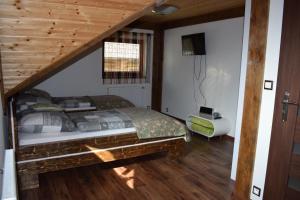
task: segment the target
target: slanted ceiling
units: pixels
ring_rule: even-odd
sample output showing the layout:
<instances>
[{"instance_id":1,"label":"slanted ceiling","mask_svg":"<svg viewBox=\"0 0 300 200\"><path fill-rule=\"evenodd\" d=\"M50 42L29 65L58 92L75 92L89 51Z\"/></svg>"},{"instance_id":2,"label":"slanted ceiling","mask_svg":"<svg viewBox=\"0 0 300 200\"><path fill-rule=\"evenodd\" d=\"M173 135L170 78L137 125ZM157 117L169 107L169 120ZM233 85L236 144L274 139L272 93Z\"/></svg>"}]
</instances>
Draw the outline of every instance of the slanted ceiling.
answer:
<instances>
[{"instance_id":1,"label":"slanted ceiling","mask_svg":"<svg viewBox=\"0 0 300 200\"><path fill-rule=\"evenodd\" d=\"M46 77L50 74L61 69L64 64L69 62L97 44L103 39L114 32L140 17L145 13L149 11L156 2L156 0L0 0L0 41L4 94L8 97L38 82Z\"/></svg>"}]
</instances>

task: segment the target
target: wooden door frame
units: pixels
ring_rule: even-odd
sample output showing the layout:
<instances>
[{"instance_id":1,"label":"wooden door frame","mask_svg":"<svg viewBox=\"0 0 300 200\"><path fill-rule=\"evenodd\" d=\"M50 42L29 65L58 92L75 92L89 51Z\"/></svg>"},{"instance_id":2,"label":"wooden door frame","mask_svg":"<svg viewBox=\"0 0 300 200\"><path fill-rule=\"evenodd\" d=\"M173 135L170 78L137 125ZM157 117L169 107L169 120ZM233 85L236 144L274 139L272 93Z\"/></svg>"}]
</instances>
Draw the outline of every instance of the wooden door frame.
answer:
<instances>
[{"instance_id":1,"label":"wooden door frame","mask_svg":"<svg viewBox=\"0 0 300 200\"><path fill-rule=\"evenodd\" d=\"M268 27L269 15L269 7L270 3L269 0L252 0L251 3L250 31L249 36L249 42L248 53L247 68L244 101L243 115L241 132L240 141L238 161L236 181L234 193L233 195L235 199L249 199L251 190L253 172L254 166L259 123L261 101L262 97L262 87L264 79L265 63Z\"/></svg>"},{"instance_id":2,"label":"wooden door frame","mask_svg":"<svg viewBox=\"0 0 300 200\"><path fill-rule=\"evenodd\" d=\"M161 112L162 97L163 67L164 44L164 31L165 30L160 27L156 27L152 30L154 30L153 45L153 55L152 76L152 87L151 104L151 108L156 111Z\"/></svg>"}]
</instances>

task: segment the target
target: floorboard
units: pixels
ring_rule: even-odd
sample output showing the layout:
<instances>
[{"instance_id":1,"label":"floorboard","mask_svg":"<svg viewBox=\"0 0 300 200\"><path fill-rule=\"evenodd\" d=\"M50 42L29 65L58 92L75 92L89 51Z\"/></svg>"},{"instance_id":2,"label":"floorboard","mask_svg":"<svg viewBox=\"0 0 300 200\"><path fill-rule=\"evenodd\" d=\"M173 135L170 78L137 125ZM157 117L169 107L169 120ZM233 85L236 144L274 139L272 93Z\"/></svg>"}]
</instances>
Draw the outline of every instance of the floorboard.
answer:
<instances>
[{"instance_id":1,"label":"floorboard","mask_svg":"<svg viewBox=\"0 0 300 200\"><path fill-rule=\"evenodd\" d=\"M46 173L40 175L40 188L21 192L20 196L22 200L55 199L63 200L76 199L88 200L109 199L151 199L155 200L166 199L192 199L210 200L231 199L231 194L233 190L233 183L230 179L230 174L233 146L233 142L229 140L217 138L209 141L205 138L197 135L193 135L192 142L188 144L185 156L175 160L170 159L164 155L159 154L128 160L77 168L55 172Z\"/></svg>"}]
</instances>

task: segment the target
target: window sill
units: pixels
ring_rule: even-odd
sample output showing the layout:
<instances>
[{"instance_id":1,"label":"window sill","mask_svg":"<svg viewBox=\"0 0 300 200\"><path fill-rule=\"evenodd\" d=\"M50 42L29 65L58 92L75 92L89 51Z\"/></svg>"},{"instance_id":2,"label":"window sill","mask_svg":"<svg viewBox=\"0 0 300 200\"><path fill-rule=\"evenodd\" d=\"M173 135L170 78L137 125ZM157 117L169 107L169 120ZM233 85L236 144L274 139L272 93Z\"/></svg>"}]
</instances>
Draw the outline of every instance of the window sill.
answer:
<instances>
[{"instance_id":1,"label":"window sill","mask_svg":"<svg viewBox=\"0 0 300 200\"><path fill-rule=\"evenodd\" d=\"M112 88L117 87L136 87L147 86L151 86L151 83L150 82L146 82L144 83L134 83L130 84L126 83L114 84L106 83L108 84L104 83L103 82L103 86Z\"/></svg>"}]
</instances>

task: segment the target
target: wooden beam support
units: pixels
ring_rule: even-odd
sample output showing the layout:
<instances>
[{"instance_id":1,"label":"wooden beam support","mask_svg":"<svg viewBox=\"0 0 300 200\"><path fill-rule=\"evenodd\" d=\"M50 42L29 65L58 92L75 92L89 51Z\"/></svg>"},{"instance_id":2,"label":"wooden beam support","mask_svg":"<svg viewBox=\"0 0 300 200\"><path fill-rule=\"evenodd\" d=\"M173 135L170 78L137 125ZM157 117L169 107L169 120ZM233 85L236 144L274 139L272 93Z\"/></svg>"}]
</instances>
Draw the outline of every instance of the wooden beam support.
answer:
<instances>
[{"instance_id":1,"label":"wooden beam support","mask_svg":"<svg viewBox=\"0 0 300 200\"><path fill-rule=\"evenodd\" d=\"M249 45L248 54L247 71L243 115L239 152L237 175L234 194L235 199L249 199L251 188L253 171L255 159L256 145L258 132L262 91L265 66L265 59L267 39L267 35L269 14L269 0L252 0L251 11Z\"/></svg>"},{"instance_id":2,"label":"wooden beam support","mask_svg":"<svg viewBox=\"0 0 300 200\"><path fill-rule=\"evenodd\" d=\"M0 93L2 104L3 113L6 114L7 108L7 101L4 95L4 90L3 79L2 66L1 55L1 51L0 54Z\"/></svg>"},{"instance_id":3,"label":"wooden beam support","mask_svg":"<svg viewBox=\"0 0 300 200\"><path fill-rule=\"evenodd\" d=\"M130 28L134 28L145 29L153 30L160 29L161 27L159 23L153 23L145 21L135 20L137 21L135 21L127 26Z\"/></svg>"},{"instance_id":4,"label":"wooden beam support","mask_svg":"<svg viewBox=\"0 0 300 200\"><path fill-rule=\"evenodd\" d=\"M162 89L163 69L163 61L164 41L164 30L160 28L158 28L154 30L153 54L153 63L152 84L152 109L160 112L161 111L162 93Z\"/></svg>"},{"instance_id":5,"label":"wooden beam support","mask_svg":"<svg viewBox=\"0 0 300 200\"><path fill-rule=\"evenodd\" d=\"M244 16L244 11L245 7L243 6L235 8L219 11L203 15L177 20L172 21L161 24L164 30L165 29L175 28L185 26L191 25L204 23L221 20L238 17L240 17Z\"/></svg>"}]
</instances>

